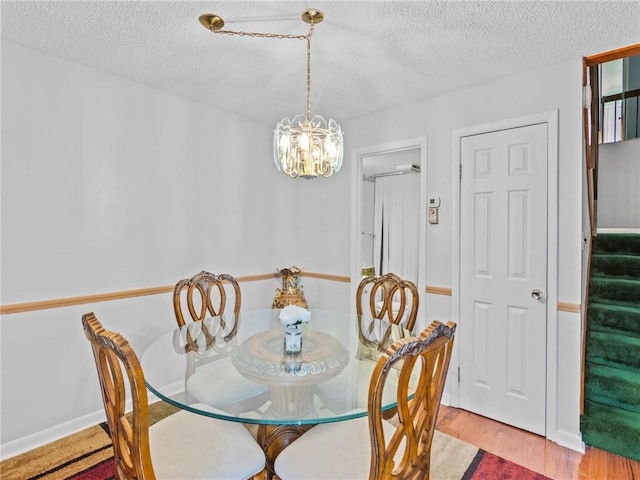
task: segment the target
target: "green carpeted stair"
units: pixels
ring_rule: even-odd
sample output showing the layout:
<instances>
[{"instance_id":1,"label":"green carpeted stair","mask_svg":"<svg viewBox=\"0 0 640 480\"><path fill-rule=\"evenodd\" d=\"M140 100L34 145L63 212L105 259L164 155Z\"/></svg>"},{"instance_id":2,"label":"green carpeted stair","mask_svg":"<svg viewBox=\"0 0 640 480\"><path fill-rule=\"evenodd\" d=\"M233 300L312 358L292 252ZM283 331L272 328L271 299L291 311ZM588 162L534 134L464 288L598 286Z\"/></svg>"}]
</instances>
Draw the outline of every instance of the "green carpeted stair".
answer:
<instances>
[{"instance_id":1,"label":"green carpeted stair","mask_svg":"<svg viewBox=\"0 0 640 480\"><path fill-rule=\"evenodd\" d=\"M584 442L589 445L640 461L640 234L598 234L592 245L591 270L588 305L584 396L585 400L584 413L581 419L581 428Z\"/></svg>"}]
</instances>

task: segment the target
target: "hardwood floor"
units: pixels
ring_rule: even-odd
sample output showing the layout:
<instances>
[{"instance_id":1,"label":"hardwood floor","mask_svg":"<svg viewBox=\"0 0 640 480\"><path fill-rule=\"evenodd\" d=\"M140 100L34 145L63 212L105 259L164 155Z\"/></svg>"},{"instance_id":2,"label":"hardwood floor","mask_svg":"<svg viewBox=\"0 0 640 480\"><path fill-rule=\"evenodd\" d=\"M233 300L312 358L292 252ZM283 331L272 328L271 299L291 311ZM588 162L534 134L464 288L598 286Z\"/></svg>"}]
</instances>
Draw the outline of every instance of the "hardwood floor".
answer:
<instances>
[{"instance_id":1,"label":"hardwood floor","mask_svg":"<svg viewBox=\"0 0 640 480\"><path fill-rule=\"evenodd\" d=\"M472 444L484 450L524 466L532 470L557 480L640 480L640 463L599 449L587 446L585 454L560 446L539 436L457 408L447 407L443 405L440 409L436 428L444 433Z\"/></svg>"}]
</instances>

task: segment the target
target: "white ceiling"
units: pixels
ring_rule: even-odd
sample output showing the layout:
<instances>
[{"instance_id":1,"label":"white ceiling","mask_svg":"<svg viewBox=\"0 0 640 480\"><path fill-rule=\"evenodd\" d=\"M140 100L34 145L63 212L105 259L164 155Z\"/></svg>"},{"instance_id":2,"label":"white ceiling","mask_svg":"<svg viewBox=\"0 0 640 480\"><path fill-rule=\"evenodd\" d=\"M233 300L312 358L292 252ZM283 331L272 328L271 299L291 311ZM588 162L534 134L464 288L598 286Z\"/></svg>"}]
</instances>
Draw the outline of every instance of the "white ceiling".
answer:
<instances>
[{"instance_id":1,"label":"white ceiling","mask_svg":"<svg viewBox=\"0 0 640 480\"><path fill-rule=\"evenodd\" d=\"M306 34L308 26L299 19L303 10L312 6L324 11L325 21L316 26L312 41L312 112L338 121L410 101L573 58L591 55L640 42L640 0L630 1L325 1L319 0L303 1L2 1L1 6L2 38L104 71L270 123L305 111L306 57L305 41L264 39L211 34L197 20L202 13L216 13L225 19L225 29L261 32Z\"/></svg>"}]
</instances>

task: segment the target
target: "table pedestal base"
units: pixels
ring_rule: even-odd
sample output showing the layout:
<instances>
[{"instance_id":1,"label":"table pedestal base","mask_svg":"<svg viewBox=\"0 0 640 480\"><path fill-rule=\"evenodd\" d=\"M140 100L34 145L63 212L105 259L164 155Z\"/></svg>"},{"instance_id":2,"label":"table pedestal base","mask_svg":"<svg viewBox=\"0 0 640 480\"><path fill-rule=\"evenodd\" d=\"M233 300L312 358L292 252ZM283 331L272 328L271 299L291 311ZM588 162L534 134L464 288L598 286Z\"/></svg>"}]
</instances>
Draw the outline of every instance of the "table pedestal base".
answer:
<instances>
[{"instance_id":1,"label":"table pedestal base","mask_svg":"<svg viewBox=\"0 0 640 480\"><path fill-rule=\"evenodd\" d=\"M300 386L273 386L269 387L272 403L269 409L269 414L274 417L285 419L316 417L314 402L315 385L302 385Z\"/></svg>"},{"instance_id":2,"label":"table pedestal base","mask_svg":"<svg viewBox=\"0 0 640 480\"><path fill-rule=\"evenodd\" d=\"M274 465L276 457L286 447L315 425L311 424L303 425L262 425L258 425L257 438L258 443L265 453L266 459L267 480L274 478L275 474Z\"/></svg>"}]
</instances>

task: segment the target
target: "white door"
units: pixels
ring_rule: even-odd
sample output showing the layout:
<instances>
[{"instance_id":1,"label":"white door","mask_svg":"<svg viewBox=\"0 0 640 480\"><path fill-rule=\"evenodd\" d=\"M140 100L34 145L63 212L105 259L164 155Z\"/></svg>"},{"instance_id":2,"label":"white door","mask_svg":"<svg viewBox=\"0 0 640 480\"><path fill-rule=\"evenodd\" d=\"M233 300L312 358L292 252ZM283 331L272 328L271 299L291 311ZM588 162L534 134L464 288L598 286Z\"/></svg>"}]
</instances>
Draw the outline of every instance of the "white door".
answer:
<instances>
[{"instance_id":1,"label":"white door","mask_svg":"<svg viewBox=\"0 0 640 480\"><path fill-rule=\"evenodd\" d=\"M461 138L460 277L460 312L458 337L460 357L460 406L465 409L538 434L545 434L546 311L547 251L547 124L538 124Z\"/></svg>"}]
</instances>

